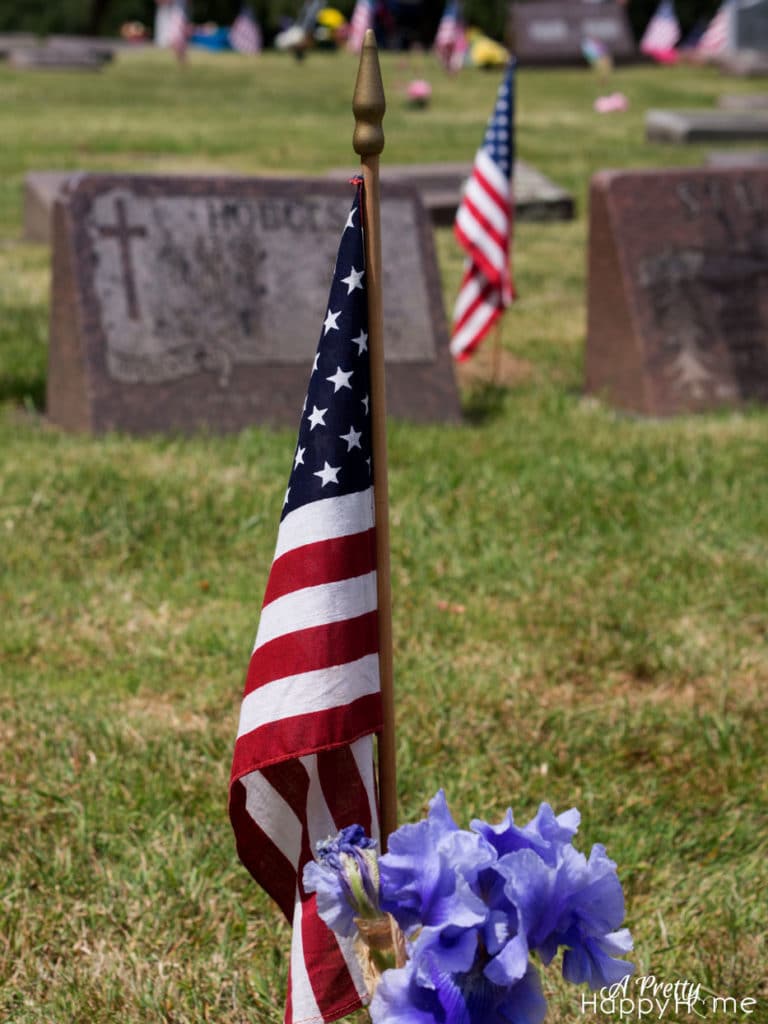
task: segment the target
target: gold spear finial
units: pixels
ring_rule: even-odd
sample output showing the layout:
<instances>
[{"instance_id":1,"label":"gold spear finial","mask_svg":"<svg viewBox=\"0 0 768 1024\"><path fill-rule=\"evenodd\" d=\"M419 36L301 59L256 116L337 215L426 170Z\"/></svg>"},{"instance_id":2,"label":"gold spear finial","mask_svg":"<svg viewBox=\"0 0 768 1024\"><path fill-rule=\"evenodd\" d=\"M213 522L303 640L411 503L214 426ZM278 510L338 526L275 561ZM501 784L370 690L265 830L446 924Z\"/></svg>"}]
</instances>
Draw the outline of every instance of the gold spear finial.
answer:
<instances>
[{"instance_id":1,"label":"gold spear finial","mask_svg":"<svg viewBox=\"0 0 768 1024\"><path fill-rule=\"evenodd\" d=\"M368 29L365 34L353 98L353 111L355 118L355 127L353 137L353 149L361 157L379 155L384 147L384 136L382 125L386 105L377 47L373 30Z\"/></svg>"}]
</instances>

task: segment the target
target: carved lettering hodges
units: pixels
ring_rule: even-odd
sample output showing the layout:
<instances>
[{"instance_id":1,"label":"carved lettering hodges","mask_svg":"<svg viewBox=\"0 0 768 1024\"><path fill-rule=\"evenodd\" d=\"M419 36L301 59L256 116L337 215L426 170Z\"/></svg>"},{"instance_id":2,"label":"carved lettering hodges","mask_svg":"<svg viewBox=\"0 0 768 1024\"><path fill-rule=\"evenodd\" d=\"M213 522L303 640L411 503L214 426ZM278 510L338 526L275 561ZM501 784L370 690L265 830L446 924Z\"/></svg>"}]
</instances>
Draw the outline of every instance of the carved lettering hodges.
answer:
<instances>
[{"instance_id":1,"label":"carved lettering hodges","mask_svg":"<svg viewBox=\"0 0 768 1024\"><path fill-rule=\"evenodd\" d=\"M252 423L296 424L321 326L338 243L352 197L348 184L315 180L179 178L97 175L83 177L56 205L54 216L54 265L47 411L53 422L70 429L101 431L115 429L138 433L156 431L235 430ZM389 410L395 415L419 421L456 420L461 415L448 349L442 298L430 224L416 192L409 186L390 186L383 204L382 229L385 341L388 363Z\"/></svg>"}]
</instances>

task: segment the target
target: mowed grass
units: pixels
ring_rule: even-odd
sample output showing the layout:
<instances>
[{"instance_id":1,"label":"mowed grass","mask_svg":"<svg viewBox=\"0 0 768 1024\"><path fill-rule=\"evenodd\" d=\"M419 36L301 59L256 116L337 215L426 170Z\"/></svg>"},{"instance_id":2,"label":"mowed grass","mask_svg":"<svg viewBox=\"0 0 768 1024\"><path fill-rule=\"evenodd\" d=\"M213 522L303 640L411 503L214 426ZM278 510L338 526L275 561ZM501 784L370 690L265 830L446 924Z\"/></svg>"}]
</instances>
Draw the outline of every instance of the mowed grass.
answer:
<instances>
[{"instance_id":1,"label":"mowed grass","mask_svg":"<svg viewBox=\"0 0 768 1024\"><path fill-rule=\"evenodd\" d=\"M660 422L621 416L582 395L587 184L597 168L700 163L705 150L656 147L642 141L645 107L711 105L720 93L752 89L705 69L643 67L616 71L612 84L631 98L627 115L600 118L590 109L599 84L587 70L519 73L518 154L576 193L580 216L571 224L518 225L514 244L519 301L503 322L507 386L492 386L488 361L462 390L466 417L462 427L390 425L390 466L393 586L401 818L415 820L442 785L458 821L500 818L508 804L522 821L544 800L583 811L581 849L600 840L620 865L639 973L699 983L712 994L758 1000L747 1012L707 1013L710 1019L768 1021L766 979L766 683L768 679L768 413L760 408ZM0 71L0 630L3 666L0 696L0 1020L16 1024L274 1022L281 1020L290 930L237 861L225 807L228 773L243 678L271 556L295 434L254 428L232 438L67 437L44 422L49 251L21 241L21 184L26 170L60 168L304 173L352 163L350 97L357 65L345 55L314 55L301 66L272 54L255 61L194 55L182 71L165 54L126 54L99 76ZM447 79L427 57L382 57L388 96L386 161L471 159L493 101L498 76L474 71ZM546 976L552 1022L595 1019L550 968ZM447 230L437 238L447 308L453 302L462 260ZM426 112L406 109L403 85L423 74L433 83L433 103Z\"/></svg>"}]
</instances>

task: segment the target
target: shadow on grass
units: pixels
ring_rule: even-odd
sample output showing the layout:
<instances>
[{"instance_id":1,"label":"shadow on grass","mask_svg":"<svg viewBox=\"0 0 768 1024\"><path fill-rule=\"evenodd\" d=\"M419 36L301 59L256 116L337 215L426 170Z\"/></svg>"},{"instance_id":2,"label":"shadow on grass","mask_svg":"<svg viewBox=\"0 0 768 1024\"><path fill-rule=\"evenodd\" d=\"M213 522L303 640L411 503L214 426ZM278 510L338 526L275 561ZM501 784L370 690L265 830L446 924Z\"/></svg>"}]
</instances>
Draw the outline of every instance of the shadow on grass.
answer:
<instances>
[{"instance_id":1,"label":"shadow on grass","mask_svg":"<svg viewBox=\"0 0 768 1024\"><path fill-rule=\"evenodd\" d=\"M483 424L498 418L503 414L509 392L508 387L488 381L475 383L465 391L462 397L462 407L464 416L467 422L478 425Z\"/></svg>"},{"instance_id":2,"label":"shadow on grass","mask_svg":"<svg viewBox=\"0 0 768 1024\"><path fill-rule=\"evenodd\" d=\"M36 412L44 412L46 395L46 377L32 379L26 378L16 378L0 377L0 402L10 401Z\"/></svg>"}]
</instances>

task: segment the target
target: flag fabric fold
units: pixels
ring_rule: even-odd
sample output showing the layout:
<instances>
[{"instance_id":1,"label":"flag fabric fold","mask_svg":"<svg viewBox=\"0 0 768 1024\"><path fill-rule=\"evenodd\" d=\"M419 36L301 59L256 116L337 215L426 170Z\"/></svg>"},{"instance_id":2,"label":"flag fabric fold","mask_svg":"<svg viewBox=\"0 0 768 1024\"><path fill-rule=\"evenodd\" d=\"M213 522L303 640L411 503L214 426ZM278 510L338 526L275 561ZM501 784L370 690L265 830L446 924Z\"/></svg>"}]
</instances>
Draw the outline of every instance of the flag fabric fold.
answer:
<instances>
[{"instance_id":1,"label":"flag fabric fold","mask_svg":"<svg viewBox=\"0 0 768 1024\"><path fill-rule=\"evenodd\" d=\"M648 24L640 42L640 51L647 55L664 54L674 49L681 36L681 29L677 18L672 0L662 0Z\"/></svg>"},{"instance_id":2,"label":"flag fabric fold","mask_svg":"<svg viewBox=\"0 0 768 1024\"><path fill-rule=\"evenodd\" d=\"M466 30L459 0L447 0L436 34L433 46L436 53L446 70L455 71L460 70L466 57L468 46Z\"/></svg>"},{"instance_id":3,"label":"flag fabric fold","mask_svg":"<svg viewBox=\"0 0 768 1024\"><path fill-rule=\"evenodd\" d=\"M317 916L315 895L304 892L301 875L318 842L357 822L375 838L379 830L373 759L373 734L381 730L378 644L375 536L366 288L360 183L342 235L329 300L310 380L258 629L245 684L230 781L230 815L241 860L293 924L293 932L285 1023L333 1021L363 1005L366 989L350 943L336 936Z\"/></svg>"},{"instance_id":4,"label":"flag fabric fold","mask_svg":"<svg viewBox=\"0 0 768 1024\"><path fill-rule=\"evenodd\" d=\"M454 233L466 254L463 276L454 310L450 349L456 360L464 360L473 352L515 296L509 265L510 246L514 212L511 185L514 162L514 86L515 64L514 59L509 65L498 93L493 112L487 126L483 142L478 151L455 218Z\"/></svg>"},{"instance_id":5,"label":"flag fabric fold","mask_svg":"<svg viewBox=\"0 0 768 1024\"><path fill-rule=\"evenodd\" d=\"M347 48L351 53L359 54L362 48L366 31L374 26L374 5L373 0L357 0L351 17L347 42Z\"/></svg>"},{"instance_id":6,"label":"flag fabric fold","mask_svg":"<svg viewBox=\"0 0 768 1024\"><path fill-rule=\"evenodd\" d=\"M722 54L730 49L730 25L731 17L734 7L734 0L724 0L713 17L699 40L694 52L697 56L710 57Z\"/></svg>"},{"instance_id":7,"label":"flag fabric fold","mask_svg":"<svg viewBox=\"0 0 768 1024\"><path fill-rule=\"evenodd\" d=\"M246 4L242 8L232 25L229 32L229 41L233 50L241 54L254 55L261 52L263 43L261 30L251 7Z\"/></svg>"}]
</instances>

